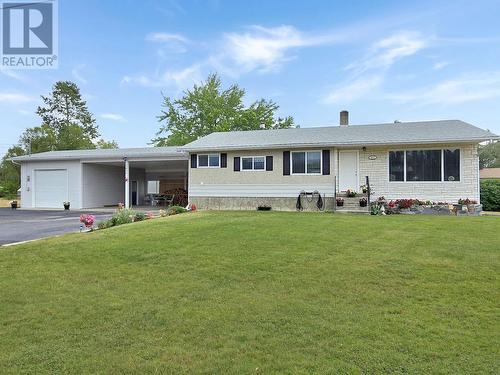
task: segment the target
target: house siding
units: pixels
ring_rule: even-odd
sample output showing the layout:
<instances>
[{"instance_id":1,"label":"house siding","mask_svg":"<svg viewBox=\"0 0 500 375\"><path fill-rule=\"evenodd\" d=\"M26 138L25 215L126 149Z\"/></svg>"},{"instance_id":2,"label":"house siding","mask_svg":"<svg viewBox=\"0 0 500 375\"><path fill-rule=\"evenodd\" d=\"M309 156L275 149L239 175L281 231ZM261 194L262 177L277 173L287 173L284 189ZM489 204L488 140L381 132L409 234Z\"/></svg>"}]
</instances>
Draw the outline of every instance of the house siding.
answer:
<instances>
[{"instance_id":1,"label":"house siding","mask_svg":"<svg viewBox=\"0 0 500 375\"><path fill-rule=\"evenodd\" d=\"M49 161L41 162L23 162L21 166L21 204L23 208L35 208L35 173L36 170L47 170L62 169L67 170L68 176L68 199L73 208L82 208L82 202L81 186L82 180L82 169L79 161ZM61 209L63 203L61 201Z\"/></svg>"},{"instance_id":2,"label":"house siding","mask_svg":"<svg viewBox=\"0 0 500 375\"><path fill-rule=\"evenodd\" d=\"M360 185L365 184L365 176L369 176L370 185L373 191L373 199L383 196L387 199L418 198L416 199L455 203L462 198L469 198L479 201L479 188L478 183L479 179L478 170L479 161L477 149L477 145L473 144L447 144L442 146L432 145L421 145L398 147L398 146L379 148L367 148L366 151L360 150L359 156L360 180ZM442 149L451 148L459 148L461 151L460 181L450 182L389 182L389 169L388 156L390 150L421 149L435 149L437 148ZM369 160L371 155L377 158L373 160Z\"/></svg>"},{"instance_id":3,"label":"house siding","mask_svg":"<svg viewBox=\"0 0 500 375\"><path fill-rule=\"evenodd\" d=\"M334 175L335 156L332 149L330 149L330 175L283 175L283 150L265 150L235 151L227 152L227 168L189 168L189 200L200 208L211 209L254 209L259 205L269 205L278 210L294 210L297 197L300 191L318 191L323 197L332 199L334 194L333 173ZM234 158L247 156L273 156L273 171L234 171ZM320 148L300 150L322 150Z\"/></svg>"},{"instance_id":4,"label":"house siding","mask_svg":"<svg viewBox=\"0 0 500 375\"><path fill-rule=\"evenodd\" d=\"M348 148L359 152L358 187L365 184L365 176L369 177L373 193L372 199L382 196L388 199L415 198L426 200L454 202L461 198L479 199L477 144L448 144L434 145L394 146L388 147ZM338 174L338 149L330 148L330 175L283 175L283 150L259 150L227 152L228 158L227 168L189 168L189 200L200 208L209 209L254 209L259 205L269 205L278 210L295 210L296 198L301 191L319 191L326 203L326 210L333 208L334 185L335 178ZM438 148L461 148L461 179L456 182L389 182L388 163L388 154L390 150L420 149L435 149ZM233 169L234 157L243 157L245 156L273 156L273 171L240 171L236 173ZM306 209L317 210L316 205L307 205ZM326 149L318 147L310 150Z\"/></svg>"}]
</instances>

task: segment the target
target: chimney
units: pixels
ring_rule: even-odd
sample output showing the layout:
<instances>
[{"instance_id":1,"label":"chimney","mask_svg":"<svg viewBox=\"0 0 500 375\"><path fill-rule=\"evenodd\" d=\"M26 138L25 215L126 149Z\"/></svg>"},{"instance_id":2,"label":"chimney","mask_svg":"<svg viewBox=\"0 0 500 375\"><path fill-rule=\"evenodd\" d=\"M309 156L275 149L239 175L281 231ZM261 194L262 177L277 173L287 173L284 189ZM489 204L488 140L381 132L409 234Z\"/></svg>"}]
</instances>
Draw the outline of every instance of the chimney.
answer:
<instances>
[{"instance_id":1,"label":"chimney","mask_svg":"<svg viewBox=\"0 0 500 375\"><path fill-rule=\"evenodd\" d=\"M345 110L344 110L340 112L340 125L341 127L345 127L349 125L349 122L348 118L349 116L349 112Z\"/></svg>"}]
</instances>

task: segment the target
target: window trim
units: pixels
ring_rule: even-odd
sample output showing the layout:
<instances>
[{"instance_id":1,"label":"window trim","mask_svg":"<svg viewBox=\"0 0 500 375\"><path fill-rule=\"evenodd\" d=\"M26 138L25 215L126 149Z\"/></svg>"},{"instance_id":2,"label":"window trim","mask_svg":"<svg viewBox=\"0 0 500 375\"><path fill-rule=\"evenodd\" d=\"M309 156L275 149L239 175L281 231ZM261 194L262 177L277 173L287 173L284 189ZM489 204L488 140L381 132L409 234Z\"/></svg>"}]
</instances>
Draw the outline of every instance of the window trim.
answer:
<instances>
[{"instance_id":1,"label":"window trim","mask_svg":"<svg viewBox=\"0 0 500 375\"><path fill-rule=\"evenodd\" d=\"M387 152L387 181L392 184L393 183L411 183L421 183L428 184L445 183L454 184L462 182L463 174L463 149L460 147L431 147L421 148L415 147L417 148L405 148L389 149ZM407 181L407 170L406 155L407 151L430 151L432 150L439 150L441 153L441 179L438 181ZM453 150L458 149L460 154L459 159L459 167L460 179L454 181L444 180L444 150ZM395 152L397 151L402 151L404 156L403 161L403 181L390 181L390 152Z\"/></svg>"},{"instance_id":2,"label":"window trim","mask_svg":"<svg viewBox=\"0 0 500 375\"><path fill-rule=\"evenodd\" d=\"M220 153L204 153L202 154L198 154L197 157L197 167L200 168L220 168L221 162L221 158ZM218 165L216 166L210 166L210 156L215 156L213 155L217 155L218 159ZM200 156L207 156L208 158L208 165L206 166L201 166L200 163Z\"/></svg>"},{"instance_id":3,"label":"window trim","mask_svg":"<svg viewBox=\"0 0 500 375\"><path fill-rule=\"evenodd\" d=\"M266 156L262 156L258 155L256 156L241 156L240 159L240 171L245 172L259 172L266 171L267 164L266 161ZM262 169L255 169L254 166L255 166L254 163L255 158L263 158L264 160L264 168ZM243 169L243 159L247 159L250 158L252 159L252 169Z\"/></svg>"},{"instance_id":4,"label":"window trim","mask_svg":"<svg viewBox=\"0 0 500 375\"><path fill-rule=\"evenodd\" d=\"M315 150L295 150L290 152L290 174L293 175L322 175L323 165L323 159L322 150L318 150L314 149ZM313 153L311 152L316 152L320 154L320 165L319 172L312 173L308 173L307 170L308 153ZM305 153L305 172L303 173L294 173L293 170L293 154L296 153Z\"/></svg>"}]
</instances>

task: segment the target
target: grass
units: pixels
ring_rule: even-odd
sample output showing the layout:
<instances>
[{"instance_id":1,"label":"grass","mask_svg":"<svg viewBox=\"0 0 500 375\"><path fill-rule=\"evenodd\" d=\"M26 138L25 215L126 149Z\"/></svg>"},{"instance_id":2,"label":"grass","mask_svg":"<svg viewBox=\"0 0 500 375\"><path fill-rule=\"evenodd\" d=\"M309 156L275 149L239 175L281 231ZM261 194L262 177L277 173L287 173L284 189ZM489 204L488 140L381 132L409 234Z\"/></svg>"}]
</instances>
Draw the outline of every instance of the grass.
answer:
<instances>
[{"instance_id":1,"label":"grass","mask_svg":"<svg viewBox=\"0 0 500 375\"><path fill-rule=\"evenodd\" d=\"M88 234L75 234L0 250L0 373L120 373L288 373L292 374L329 373L499 373L499 300L500 221L498 217L354 216L324 214L257 212L202 212L125 225Z\"/></svg>"}]
</instances>

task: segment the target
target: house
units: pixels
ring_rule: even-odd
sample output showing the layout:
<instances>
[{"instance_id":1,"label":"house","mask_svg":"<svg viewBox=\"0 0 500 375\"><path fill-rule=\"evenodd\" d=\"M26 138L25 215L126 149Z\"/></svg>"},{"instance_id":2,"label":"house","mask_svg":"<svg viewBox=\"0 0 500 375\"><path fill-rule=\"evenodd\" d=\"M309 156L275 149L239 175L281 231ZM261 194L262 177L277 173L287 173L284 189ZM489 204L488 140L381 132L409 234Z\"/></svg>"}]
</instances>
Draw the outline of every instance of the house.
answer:
<instances>
[{"instance_id":1,"label":"house","mask_svg":"<svg viewBox=\"0 0 500 375\"><path fill-rule=\"evenodd\" d=\"M480 179L500 179L500 168L485 168L480 170Z\"/></svg>"},{"instance_id":2,"label":"house","mask_svg":"<svg viewBox=\"0 0 500 375\"><path fill-rule=\"evenodd\" d=\"M120 201L133 205L144 205L144 195L151 193L150 186L158 188L161 182L188 189L189 201L204 209L255 209L259 206L269 206L277 210L295 210L300 192L317 194L303 195L302 201L306 209L315 209L319 195L325 210L333 209L335 196L344 195L347 190L361 191L362 185L370 185L372 199L383 195L387 199L412 198L453 203L464 197L479 201L479 170L477 146L482 141L498 139L496 135L459 120L430 121L349 126L347 111L342 111L339 126L213 133L182 147L49 152L13 158L14 162L21 163L22 201L25 208L61 207L63 201L69 200L74 208L86 208L113 205Z\"/></svg>"}]
</instances>

